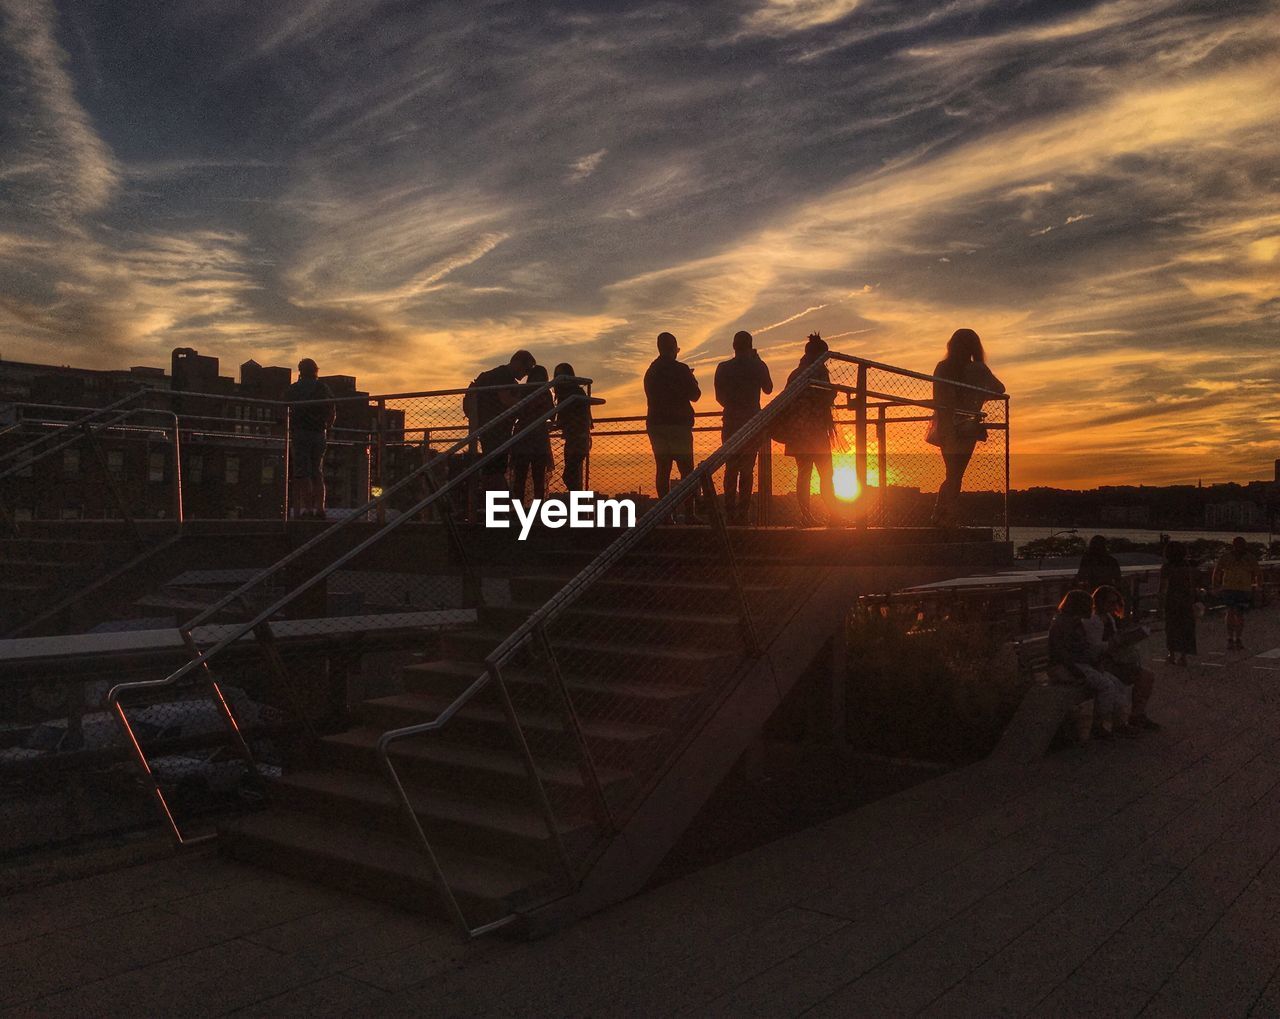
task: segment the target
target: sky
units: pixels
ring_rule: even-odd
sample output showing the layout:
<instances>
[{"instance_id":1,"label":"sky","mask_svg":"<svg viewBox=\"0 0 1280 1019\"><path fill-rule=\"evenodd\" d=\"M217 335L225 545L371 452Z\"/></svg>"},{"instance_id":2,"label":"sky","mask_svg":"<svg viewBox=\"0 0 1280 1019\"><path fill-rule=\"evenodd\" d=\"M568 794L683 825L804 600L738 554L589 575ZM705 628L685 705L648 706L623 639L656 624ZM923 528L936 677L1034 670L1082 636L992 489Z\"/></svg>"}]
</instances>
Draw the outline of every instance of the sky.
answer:
<instances>
[{"instance_id":1,"label":"sky","mask_svg":"<svg viewBox=\"0 0 1280 1019\"><path fill-rule=\"evenodd\" d=\"M1016 486L1270 478L1276 456L1280 258L1280 10L1275 2L1182 0L709 0L687 3L156 0L0 0L0 358L101 367L165 363L176 345L220 356L225 374L247 358L287 365L306 355L378 392L454 387L527 346L548 366L568 359L621 414L643 406L638 383L660 329L674 332L705 384L742 327L784 378L813 329L840 351L930 372L953 328L976 328L1012 396Z\"/></svg>"}]
</instances>

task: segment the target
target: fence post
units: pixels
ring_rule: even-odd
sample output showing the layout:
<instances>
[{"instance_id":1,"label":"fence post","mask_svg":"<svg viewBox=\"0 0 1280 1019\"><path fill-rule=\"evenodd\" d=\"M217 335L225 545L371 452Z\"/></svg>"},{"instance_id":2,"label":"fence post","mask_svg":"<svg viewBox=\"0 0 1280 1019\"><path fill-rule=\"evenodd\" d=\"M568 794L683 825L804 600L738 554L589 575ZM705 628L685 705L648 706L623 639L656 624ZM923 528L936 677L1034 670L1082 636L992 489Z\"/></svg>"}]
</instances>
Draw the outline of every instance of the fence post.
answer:
<instances>
[{"instance_id":1,"label":"fence post","mask_svg":"<svg viewBox=\"0 0 1280 1019\"><path fill-rule=\"evenodd\" d=\"M757 506L757 526L768 526L771 521L772 498L773 492L772 458L773 454L771 437L766 434L761 437L761 443L759 453L759 478L758 482L759 490Z\"/></svg>"},{"instance_id":2,"label":"fence post","mask_svg":"<svg viewBox=\"0 0 1280 1019\"><path fill-rule=\"evenodd\" d=\"M877 450L878 510L880 527L888 527L890 523L888 514L887 433L886 406L882 403L877 409L876 434Z\"/></svg>"},{"instance_id":3,"label":"fence post","mask_svg":"<svg viewBox=\"0 0 1280 1019\"><path fill-rule=\"evenodd\" d=\"M175 413L172 444L173 466L173 474L172 478L173 488L174 513L179 531L184 523L184 511L183 480L181 460L181 445L179 421Z\"/></svg>"},{"instance_id":4,"label":"fence post","mask_svg":"<svg viewBox=\"0 0 1280 1019\"><path fill-rule=\"evenodd\" d=\"M286 405L284 409L283 434L283 470L282 493L282 519L286 524L289 520L291 477L291 408Z\"/></svg>"},{"instance_id":5,"label":"fence post","mask_svg":"<svg viewBox=\"0 0 1280 1019\"><path fill-rule=\"evenodd\" d=\"M377 402L376 421L376 438L374 464L375 485L382 491L384 482L386 407L385 398L380 397ZM376 519L378 524L384 524L386 519L385 503L380 502L376 509Z\"/></svg>"},{"instance_id":6,"label":"fence post","mask_svg":"<svg viewBox=\"0 0 1280 1019\"><path fill-rule=\"evenodd\" d=\"M855 467L857 487L857 499L855 517L858 528L866 529L868 521L868 502L866 498L867 476L867 365L859 363L857 371L856 391L854 396L855 410Z\"/></svg>"},{"instance_id":7,"label":"fence post","mask_svg":"<svg viewBox=\"0 0 1280 1019\"><path fill-rule=\"evenodd\" d=\"M1010 528L1009 497L1011 478L1011 430L1010 411L1011 403L1007 394L1004 399L1005 412L1004 433L1005 437L1004 446L1004 476L1003 517L1004 539L1007 543L1010 539Z\"/></svg>"}]
</instances>

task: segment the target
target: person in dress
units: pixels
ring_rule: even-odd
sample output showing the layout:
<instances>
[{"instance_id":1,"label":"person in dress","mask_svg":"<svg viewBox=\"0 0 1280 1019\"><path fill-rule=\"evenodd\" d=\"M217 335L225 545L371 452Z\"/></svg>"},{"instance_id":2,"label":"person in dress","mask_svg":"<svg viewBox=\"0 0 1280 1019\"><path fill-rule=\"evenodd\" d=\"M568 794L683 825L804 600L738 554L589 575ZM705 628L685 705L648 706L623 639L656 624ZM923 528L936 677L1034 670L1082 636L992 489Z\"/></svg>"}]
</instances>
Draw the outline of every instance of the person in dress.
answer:
<instances>
[{"instance_id":1,"label":"person in dress","mask_svg":"<svg viewBox=\"0 0 1280 1019\"><path fill-rule=\"evenodd\" d=\"M992 396L1005 393L1005 387L987 365L985 351L977 332L963 327L953 333L947 344L945 358L935 366L933 394L934 415L926 440L940 448L944 463L945 477L940 487L933 516L935 526L952 526L957 522L959 503L964 477L978 442L986 440L987 432L980 419L983 406Z\"/></svg>"},{"instance_id":2,"label":"person in dress","mask_svg":"<svg viewBox=\"0 0 1280 1019\"><path fill-rule=\"evenodd\" d=\"M1196 584L1194 567L1188 562L1186 546L1180 541L1169 541L1165 547L1165 561L1161 569L1160 602L1164 618L1168 665L1187 666L1187 656L1197 654L1195 602Z\"/></svg>"}]
</instances>

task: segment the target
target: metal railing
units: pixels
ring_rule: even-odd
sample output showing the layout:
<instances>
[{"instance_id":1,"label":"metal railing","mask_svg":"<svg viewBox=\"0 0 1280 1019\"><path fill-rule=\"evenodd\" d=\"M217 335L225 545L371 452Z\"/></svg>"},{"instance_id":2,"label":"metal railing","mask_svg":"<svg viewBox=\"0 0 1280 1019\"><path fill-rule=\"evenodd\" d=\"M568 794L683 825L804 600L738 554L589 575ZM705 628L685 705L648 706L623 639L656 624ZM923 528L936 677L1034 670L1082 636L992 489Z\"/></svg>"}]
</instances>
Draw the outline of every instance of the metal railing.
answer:
<instances>
[{"instance_id":1,"label":"metal railing","mask_svg":"<svg viewBox=\"0 0 1280 1019\"><path fill-rule=\"evenodd\" d=\"M586 592L632 557L655 528L669 521L680 507L702 497L716 535L715 568L721 569L736 621L736 655L731 663L710 659L706 669L709 681L700 701L706 708L725 690L742 660L758 657L770 636L794 608L794 600L764 592L771 600L762 606L762 592L748 583L715 492L714 475L732 457L760 449L781 417L808 396L814 387L846 396L854 410L857 435L854 470L863 491L868 479L867 433L874 410L876 427L890 428L895 408L933 409L933 401L895 395L888 386L872 388L869 381L878 373L934 384L934 378L831 352L800 371L783 392L701 462L638 521L531 614L485 658L484 671L431 721L384 731L376 744L377 757L396 795L408 829L427 860L446 907L462 931L472 938L513 923L516 912L473 926L465 914L398 773L390 750L396 743L440 732L486 689L494 688L512 740L524 764L537 812L541 814L556 861L565 879L560 895L570 893L580 874L560 831L560 823L535 758L528 727L521 723L519 706L503 671L527 652L535 659L560 719L560 734L570 742L589 800L589 812L599 831L607 833L620 829L620 812L638 802L669 760L670 746L660 747L645 764L647 770L624 804L611 799L602 784L598 756L589 745L573 690L566 683L565 653L558 654L550 628L581 603ZM566 653L589 657L570 635L560 644ZM615 622L607 622L608 637L627 639ZM654 581L669 583L665 564L650 575ZM684 735L700 720L692 714L684 718ZM983 395L1007 405L1007 396L981 391ZM878 447L880 470L885 472L883 440ZM866 526L867 514L859 513L854 523ZM659 599L670 599L670 588L663 586ZM850 381L829 377L852 371ZM906 423L915 425L917 414L907 413ZM801 579L789 574L787 583Z\"/></svg>"},{"instance_id":2,"label":"metal railing","mask_svg":"<svg viewBox=\"0 0 1280 1019\"><path fill-rule=\"evenodd\" d=\"M587 396L576 396L546 410L537 410L553 384L541 383L526 392L525 396L452 445L445 455L458 453L492 435L496 427L518 420L524 427L478 457L463 470L436 486L430 476L433 463L423 463L364 505L352 511L292 551L209 605L178 629L192 659L163 678L115 684L107 694L106 703L124 729L133 755L176 842L181 846L204 838L185 835L148 763L147 755L134 731L120 699L125 694L171 687L199 672L236 748L249 769L256 771L255 760L210 665L220 653L252 634L263 652L270 672L292 697L296 692L277 648L271 621L326 579L351 564L407 522L438 504L447 508L447 498L501 458L504 462L510 450L537 432L563 405L604 402ZM430 491L398 516L381 518L372 532L318 568L306 558L420 479L426 482ZM249 618L227 625L205 649L198 646L195 636L196 628L213 621L233 606L246 607ZM305 565L305 578L277 596L267 584L290 567ZM446 508L442 514L449 540L464 571L468 570L466 554ZM260 589L265 593L266 606L254 608L251 595ZM294 700L305 725L308 716ZM588 379L574 379L578 384L590 384Z\"/></svg>"}]
</instances>

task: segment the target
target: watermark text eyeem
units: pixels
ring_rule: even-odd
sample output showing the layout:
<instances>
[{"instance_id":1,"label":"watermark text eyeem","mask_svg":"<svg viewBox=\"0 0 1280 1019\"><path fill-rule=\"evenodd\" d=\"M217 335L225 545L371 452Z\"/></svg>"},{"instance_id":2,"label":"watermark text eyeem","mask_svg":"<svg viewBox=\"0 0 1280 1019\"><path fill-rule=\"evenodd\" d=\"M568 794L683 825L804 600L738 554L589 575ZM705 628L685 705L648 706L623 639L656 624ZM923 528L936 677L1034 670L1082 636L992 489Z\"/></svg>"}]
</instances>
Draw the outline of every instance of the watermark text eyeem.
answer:
<instances>
[{"instance_id":1,"label":"watermark text eyeem","mask_svg":"<svg viewBox=\"0 0 1280 1019\"><path fill-rule=\"evenodd\" d=\"M599 498L592 491L573 491L558 499L534 499L528 507L505 491L491 490L485 493L485 527L507 529L513 526L512 519L513 515L520 527L519 540L526 540L535 521L548 528L555 529L565 526L572 528L611 528L634 527L636 523L636 503L630 498Z\"/></svg>"}]
</instances>

